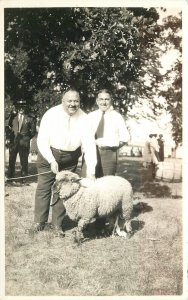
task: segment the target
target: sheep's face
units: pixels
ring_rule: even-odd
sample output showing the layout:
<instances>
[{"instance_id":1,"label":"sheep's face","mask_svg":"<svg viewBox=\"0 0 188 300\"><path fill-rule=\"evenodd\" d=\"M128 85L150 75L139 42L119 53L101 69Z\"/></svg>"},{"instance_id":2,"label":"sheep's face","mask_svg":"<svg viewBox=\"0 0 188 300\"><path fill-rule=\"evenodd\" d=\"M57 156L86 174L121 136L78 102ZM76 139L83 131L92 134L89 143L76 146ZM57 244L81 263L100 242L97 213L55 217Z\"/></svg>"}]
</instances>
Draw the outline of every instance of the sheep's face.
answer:
<instances>
[{"instance_id":1,"label":"sheep's face","mask_svg":"<svg viewBox=\"0 0 188 300\"><path fill-rule=\"evenodd\" d=\"M71 197L72 196L79 190L80 186L80 182L81 178L76 174L69 171L60 171L56 176L56 180L53 186L53 192L54 194L58 193L60 198L64 200L65 200Z\"/></svg>"}]
</instances>

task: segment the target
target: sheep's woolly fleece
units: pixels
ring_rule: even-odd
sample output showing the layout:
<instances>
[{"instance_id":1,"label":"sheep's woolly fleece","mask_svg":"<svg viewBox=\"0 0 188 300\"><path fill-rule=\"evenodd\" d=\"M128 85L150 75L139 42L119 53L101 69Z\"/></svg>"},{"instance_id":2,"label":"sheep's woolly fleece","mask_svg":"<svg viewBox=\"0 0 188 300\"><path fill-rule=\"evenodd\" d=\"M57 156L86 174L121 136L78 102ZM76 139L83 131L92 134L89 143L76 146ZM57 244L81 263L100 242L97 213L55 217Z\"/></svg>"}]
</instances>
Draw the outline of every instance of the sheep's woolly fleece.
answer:
<instances>
[{"instance_id":1,"label":"sheep's woolly fleece","mask_svg":"<svg viewBox=\"0 0 188 300\"><path fill-rule=\"evenodd\" d=\"M128 181L121 177L117 176L105 176L96 180L93 184L86 188L81 186L80 181L79 182L80 177L76 174L68 171L62 171L57 174L56 178L56 182L59 182L61 185L59 192L60 198L64 200L64 203L67 213L71 219L77 221L81 218L81 219L90 220L95 216L109 216L113 214L117 210L122 208L123 217L128 220L130 219L130 215L132 211L133 206L132 197L132 189L131 185Z\"/></svg>"}]
</instances>

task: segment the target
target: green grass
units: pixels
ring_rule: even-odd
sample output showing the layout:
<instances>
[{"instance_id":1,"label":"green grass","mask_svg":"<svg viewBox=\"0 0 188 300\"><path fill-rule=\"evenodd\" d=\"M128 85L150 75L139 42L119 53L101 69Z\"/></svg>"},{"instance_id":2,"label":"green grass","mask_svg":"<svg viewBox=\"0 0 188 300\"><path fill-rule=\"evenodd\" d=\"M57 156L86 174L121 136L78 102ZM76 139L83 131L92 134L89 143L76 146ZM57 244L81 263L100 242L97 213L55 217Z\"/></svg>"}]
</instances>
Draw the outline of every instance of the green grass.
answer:
<instances>
[{"instance_id":1,"label":"green grass","mask_svg":"<svg viewBox=\"0 0 188 300\"><path fill-rule=\"evenodd\" d=\"M34 195L36 187L36 179L29 180L29 185L6 186L5 210L6 228L5 244L6 248L6 295L13 296L45 296L49 295L64 296L117 296L182 295L182 214L181 183L168 183L153 181L148 181L148 173L143 169L140 159L125 159L121 158L119 166L118 173L130 180L134 190L134 203L133 226L135 231L133 236L127 240L120 237L110 238L112 237L96 236L91 225L87 234L88 239L78 247L73 240L74 223L66 218L64 226L67 235L63 238L55 237L47 225L45 230L35 235L26 234L26 229L30 227L33 221ZM30 164L30 173L36 173L35 164Z\"/></svg>"}]
</instances>

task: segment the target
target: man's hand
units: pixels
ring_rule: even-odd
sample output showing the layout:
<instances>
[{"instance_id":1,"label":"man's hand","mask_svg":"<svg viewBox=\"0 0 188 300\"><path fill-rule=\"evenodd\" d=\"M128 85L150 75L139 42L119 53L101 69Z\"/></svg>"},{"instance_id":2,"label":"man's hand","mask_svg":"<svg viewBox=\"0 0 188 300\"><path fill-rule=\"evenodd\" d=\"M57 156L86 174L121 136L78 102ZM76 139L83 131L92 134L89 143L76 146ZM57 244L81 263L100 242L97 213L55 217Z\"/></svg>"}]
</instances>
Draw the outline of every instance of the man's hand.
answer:
<instances>
[{"instance_id":1,"label":"man's hand","mask_svg":"<svg viewBox=\"0 0 188 300\"><path fill-rule=\"evenodd\" d=\"M8 148L9 148L10 144L10 139L6 139L5 143L5 147Z\"/></svg>"},{"instance_id":2,"label":"man's hand","mask_svg":"<svg viewBox=\"0 0 188 300\"><path fill-rule=\"evenodd\" d=\"M119 144L118 150L119 149L123 147L123 146L128 145L128 142L124 142L120 141Z\"/></svg>"},{"instance_id":3,"label":"man's hand","mask_svg":"<svg viewBox=\"0 0 188 300\"><path fill-rule=\"evenodd\" d=\"M96 179L94 174L89 174L88 176L88 173L86 178L82 178L80 181L81 186L86 188L91 187L94 183Z\"/></svg>"},{"instance_id":4,"label":"man's hand","mask_svg":"<svg viewBox=\"0 0 188 300\"><path fill-rule=\"evenodd\" d=\"M94 174L88 174L86 178L91 180L94 181L96 180L96 178Z\"/></svg>"},{"instance_id":5,"label":"man's hand","mask_svg":"<svg viewBox=\"0 0 188 300\"><path fill-rule=\"evenodd\" d=\"M50 164L51 166L51 171L56 174L57 174L59 170L58 165L59 164L55 161L54 161Z\"/></svg>"},{"instance_id":6,"label":"man's hand","mask_svg":"<svg viewBox=\"0 0 188 300\"><path fill-rule=\"evenodd\" d=\"M104 147L104 145L105 147L104 142L102 138L98 138L96 141L96 145L100 147Z\"/></svg>"}]
</instances>

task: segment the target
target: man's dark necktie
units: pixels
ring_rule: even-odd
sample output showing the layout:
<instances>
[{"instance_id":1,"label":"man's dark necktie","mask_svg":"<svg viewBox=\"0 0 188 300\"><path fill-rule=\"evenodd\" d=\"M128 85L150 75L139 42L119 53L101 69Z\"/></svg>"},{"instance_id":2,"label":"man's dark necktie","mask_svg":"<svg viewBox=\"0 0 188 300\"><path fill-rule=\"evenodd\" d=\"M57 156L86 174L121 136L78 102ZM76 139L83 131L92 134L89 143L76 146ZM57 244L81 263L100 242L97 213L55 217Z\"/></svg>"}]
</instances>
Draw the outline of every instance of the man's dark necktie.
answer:
<instances>
[{"instance_id":1,"label":"man's dark necktie","mask_svg":"<svg viewBox=\"0 0 188 300\"><path fill-rule=\"evenodd\" d=\"M99 123L98 126L95 136L96 139L103 137L104 133L104 112L102 112L102 115Z\"/></svg>"}]
</instances>

